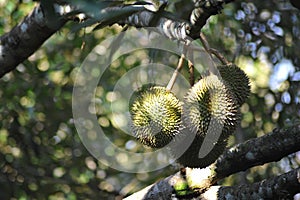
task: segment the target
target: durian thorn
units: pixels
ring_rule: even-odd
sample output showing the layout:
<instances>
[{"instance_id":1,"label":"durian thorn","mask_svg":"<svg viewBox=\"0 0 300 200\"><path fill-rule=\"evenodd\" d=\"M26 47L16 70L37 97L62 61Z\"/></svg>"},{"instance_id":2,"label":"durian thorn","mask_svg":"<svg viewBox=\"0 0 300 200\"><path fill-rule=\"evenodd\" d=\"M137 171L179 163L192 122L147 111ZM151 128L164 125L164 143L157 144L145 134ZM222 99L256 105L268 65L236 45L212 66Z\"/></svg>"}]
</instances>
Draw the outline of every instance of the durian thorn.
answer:
<instances>
[{"instance_id":1,"label":"durian thorn","mask_svg":"<svg viewBox=\"0 0 300 200\"><path fill-rule=\"evenodd\" d=\"M177 65L177 67L173 73L171 78L166 88L166 91L171 91L175 83L179 73L183 66L184 61L186 52L187 52L187 50L186 46L184 46L183 51L183 53L182 53Z\"/></svg>"}]
</instances>

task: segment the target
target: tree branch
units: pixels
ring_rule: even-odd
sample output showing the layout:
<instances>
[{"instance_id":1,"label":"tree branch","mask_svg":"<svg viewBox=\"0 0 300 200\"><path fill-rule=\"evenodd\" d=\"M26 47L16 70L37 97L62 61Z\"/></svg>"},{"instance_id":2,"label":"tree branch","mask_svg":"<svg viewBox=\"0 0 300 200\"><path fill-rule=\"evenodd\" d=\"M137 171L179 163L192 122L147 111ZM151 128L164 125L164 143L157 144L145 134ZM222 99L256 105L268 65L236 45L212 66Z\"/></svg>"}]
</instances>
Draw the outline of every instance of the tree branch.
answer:
<instances>
[{"instance_id":1,"label":"tree branch","mask_svg":"<svg viewBox=\"0 0 300 200\"><path fill-rule=\"evenodd\" d=\"M9 32L0 37L0 77L12 70L20 63L27 59L32 54L52 35L56 32L66 23L68 19L63 17L61 13L55 12L54 6L58 5L53 2L64 3L64 1L59 0L53 1L44 1L33 10L31 14L26 17L23 21ZM137 27L157 27L159 32L163 35L171 39L188 42L190 36L193 39L199 38L199 33L201 29L205 24L207 19L212 15L218 14L222 8L222 4L230 2L234 0L200 0L195 2L195 8L191 14L190 23L177 18L171 13L164 11L164 6L156 11L148 10L144 10L131 15L124 20L116 21L120 24L125 24ZM117 23L113 20L108 22L102 21L99 23L101 28L112 23ZM114 8L114 7L108 7L107 11ZM122 9L122 5L120 6L115 8ZM94 23L97 23L97 21L90 20Z\"/></svg>"},{"instance_id":2,"label":"tree branch","mask_svg":"<svg viewBox=\"0 0 300 200\"><path fill-rule=\"evenodd\" d=\"M190 26L188 22L183 22L175 19L171 17L170 18L164 17L161 16L160 18L156 20L155 24L153 24L153 19L156 18L157 13L147 10L146 11L142 11L132 15L123 21L119 22L118 23L122 25L125 24L139 28L142 27L156 27L160 34L161 34L170 39L172 39L180 41L187 41L188 39L188 31L190 28Z\"/></svg>"},{"instance_id":3,"label":"tree branch","mask_svg":"<svg viewBox=\"0 0 300 200\"><path fill-rule=\"evenodd\" d=\"M235 0L193 0L195 4L195 7L191 14L190 19L192 26L190 31L189 36L194 39L199 37L199 34L202 28L206 23L210 16L220 13L223 8L223 4L225 4L233 2Z\"/></svg>"},{"instance_id":4,"label":"tree branch","mask_svg":"<svg viewBox=\"0 0 300 200\"><path fill-rule=\"evenodd\" d=\"M237 172L245 170L252 167L279 160L288 155L295 152L300 151L300 125L298 124L286 129L275 129L273 132L258 138L251 139L243 143L237 145L225 151L215 163L208 167L203 169L191 169L187 168L186 173L186 178L190 188L201 193L208 189L212 185L216 183L217 181ZM166 198L170 198L172 194L174 184L180 180L186 179L179 172L174 175L172 175L152 185L147 187L125 199L160 199L163 193ZM300 191L300 186L298 191Z\"/></svg>"},{"instance_id":5,"label":"tree branch","mask_svg":"<svg viewBox=\"0 0 300 200\"><path fill-rule=\"evenodd\" d=\"M237 172L245 170L254 166L262 165L266 163L277 161L290 154L295 152L300 151L300 123L287 129L276 129L271 133L265 135L261 137L249 140L244 143L236 145L236 146L231 148L222 155L217 161L216 167L216 172L218 175L218 179L221 179Z\"/></svg>"},{"instance_id":6,"label":"tree branch","mask_svg":"<svg viewBox=\"0 0 300 200\"><path fill-rule=\"evenodd\" d=\"M190 38L195 39L199 38L199 34L201 29L205 25L207 20L210 16L218 14L223 9L222 5L225 3L229 3L235 0L195 0L195 7L192 12L190 18L190 22L182 21L175 18L171 13L165 12L156 13L148 10L136 13L132 15L123 21L118 24L127 24L131 26L140 27L153 27L153 19L158 18L157 14L158 15L162 14L156 22L156 26L161 34L171 39L175 39L179 41L186 41Z\"/></svg>"},{"instance_id":7,"label":"tree branch","mask_svg":"<svg viewBox=\"0 0 300 200\"><path fill-rule=\"evenodd\" d=\"M252 184L248 184L235 186L212 186L209 190L199 196L201 197L197 198L203 200L226 199L247 199L251 200L260 199L293 199L294 195L300 192L300 167L287 173L258 182Z\"/></svg>"},{"instance_id":8,"label":"tree branch","mask_svg":"<svg viewBox=\"0 0 300 200\"><path fill-rule=\"evenodd\" d=\"M0 78L6 73L16 68L18 64L22 62L26 59L32 54L52 35L57 31L65 24L67 20L63 18L56 13L46 12L46 10L50 8L45 8L44 5L37 5L34 9L22 22L13 28L10 32L5 34L0 37ZM54 6L53 4L50 6Z\"/></svg>"}]
</instances>

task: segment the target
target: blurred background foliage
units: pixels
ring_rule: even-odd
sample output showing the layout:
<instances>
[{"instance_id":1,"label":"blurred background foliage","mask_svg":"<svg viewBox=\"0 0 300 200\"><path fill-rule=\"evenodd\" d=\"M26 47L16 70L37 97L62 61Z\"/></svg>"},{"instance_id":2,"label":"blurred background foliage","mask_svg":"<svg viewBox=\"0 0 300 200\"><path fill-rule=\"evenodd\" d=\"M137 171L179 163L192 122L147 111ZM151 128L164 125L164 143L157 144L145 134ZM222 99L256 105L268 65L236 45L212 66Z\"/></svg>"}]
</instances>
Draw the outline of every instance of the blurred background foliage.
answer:
<instances>
[{"instance_id":1,"label":"blurred background foliage","mask_svg":"<svg viewBox=\"0 0 300 200\"><path fill-rule=\"evenodd\" d=\"M74 126L72 114L72 92L75 76L83 60L94 47L109 36L113 36L121 31L121 27L116 25L95 31L90 27L74 32L70 31L77 24L70 22L54 35L36 52L30 58L0 80L0 95L1 99L0 116L0 199L117 199L134 192L178 170L178 165L173 165L154 172L138 174L121 172L104 165L91 156L82 144ZM212 17L203 29L211 47L218 49L230 60L238 64L251 78L252 94L242 108L242 123L230 141L230 146L272 131L275 128L284 128L299 122L300 112L300 19L299 10L293 7L287 0L259 1L238 1L224 6L223 13ZM141 51L119 57L107 71L106 79L97 89L96 96L110 103L117 99L112 92L114 85L123 74L134 67L154 60L175 68L178 57L163 52ZM230 185L255 182L271 176L286 172L300 165L300 152L287 156L278 162L252 168L223 180L222 185ZM26 0L0 0L0 34L8 32L30 12L37 2ZM128 146L135 151L147 151L130 136L115 128L113 116L108 109L100 105L97 114L99 123L110 135L110 139L119 146ZM177 13L181 12L183 0L169 1L168 11ZM182 73L188 75L186 70Z\"/></svg>"}]
</instances>

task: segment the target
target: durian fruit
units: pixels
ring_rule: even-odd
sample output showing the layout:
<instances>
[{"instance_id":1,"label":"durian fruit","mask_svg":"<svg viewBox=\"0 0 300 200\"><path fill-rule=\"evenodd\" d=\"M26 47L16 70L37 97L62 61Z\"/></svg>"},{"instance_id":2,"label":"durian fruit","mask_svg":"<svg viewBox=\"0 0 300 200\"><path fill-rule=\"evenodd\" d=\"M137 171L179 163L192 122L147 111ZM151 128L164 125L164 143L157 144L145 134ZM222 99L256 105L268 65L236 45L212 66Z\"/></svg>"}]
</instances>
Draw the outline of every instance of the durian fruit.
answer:
<instances>
[{"instance_id":1,"label":"durian fruit","mask_svg":"<svg viewBox=\"0 0 300 200\"><path fill-rule=\"evenodd\" d=\"M250 93L250 86L249 79L243 70L238 67L237 65L233 64L229 64L227 65L223 65L216 67L219 71L222 78L234 94L239 106L240 106L245 102L248 97Z\"/></svg>"},{"instance_id":2,"label":"durian fruit","mask_svg":"<svg viewBox=\"0 0 300 200\"><path fill-rule=\"evenodd\" d=\"M185 96L183 108L183 123L186 128L184 131L185 138L170 148L171 152L175 157L179 163L187 167L198 167L203 168L214 162L223 152L227 144L227 139L234 131L239 117L238 110L238 104L232 92L221 79L221 78L215 75L210 75L203 78L192 87ZM203 142L208 134L211 139L211 147L213 147L209 153L203 157L199 157L199 152ZM186 148L184 144L192 143ZM187 148L185 151L181 150ZM188 141L192 139L194 141Z\"/></svg>"},{"instance_id":3,"label":"durian fruit","mask_svg":"<svg viewBox=\"0 0 300 200\"><path fill-rule=\"evenodd\" d=\"M158 86L147 85L147 86L134 93L132 98L130 101L130 111L132 122L132 130L135 137L143 144L153 148L160 148L166 145L180 132L181 126L182 105L175 95L171 92L166 90L164 87Z\"/></svg>"},{"instance_id":4,"label":"durian fruit","mask_svg":"<svg viewBox=\"0 0 300 200\"><path fill-rule=\"evenodd\" d=\"M213 144L213 148L203 157L199 155L201 147L203 143L204 139L204 137L196 134L192 141L192 142L184 152L180 149L185 147L184 146L187 142L183 140L180 142L178 142L170 148L169 148L173 157L176 158L176 161L186 167L197 168L204 168L208 166L214 162L224 151L227 145L228 138L221 138L217 140L218 141Z\"/></svg>"}]
</instances>

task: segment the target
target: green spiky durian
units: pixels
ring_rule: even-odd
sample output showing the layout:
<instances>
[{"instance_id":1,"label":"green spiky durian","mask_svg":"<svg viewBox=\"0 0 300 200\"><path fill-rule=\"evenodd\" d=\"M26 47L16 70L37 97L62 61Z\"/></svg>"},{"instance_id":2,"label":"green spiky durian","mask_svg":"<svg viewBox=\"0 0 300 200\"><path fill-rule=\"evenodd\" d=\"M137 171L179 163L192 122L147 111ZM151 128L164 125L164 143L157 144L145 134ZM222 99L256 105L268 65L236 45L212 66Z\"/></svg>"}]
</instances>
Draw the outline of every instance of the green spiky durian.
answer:
<instances>
[{"instance_id":1,"label":"green spiky durian","mask_svg":"<svg viewBox=\"0 0 300 200\"><path fill-rule=\"evenodd\" d=\"M205 77L195 84L189 91L185 96L183 109L184 115L183 117L184 123L190 130L198 134L196 135L201 135L205 136L210 124L212 123L218 123L224 126L223 130L230 133L234 130L238 120L238 107L237 102L234 97L232 92L226 86L222 80L218 76L214 75L210 75Z\"/></svg>"},{"instance_id":2,"label":"green spiky durian","mask_svg":"<svg viewBox=\"0 0 300 200\"><path fill-rule=\"evenodd\" d=\"M243 70L238 67L237 65L233 64L229 64L227 65L223 65L216 67L219 71L221 76L226 83L232 91L234 94L239 106L240 106L245 102L248 97L250 93L250 86L249 79Z\"/></svg>"},{"instance_id":3,"label":"green spiky durian","mask_svg":"<svg viewBox=\"0 0 300 200\"><path fill-rule=\"evenodd\" d=\"M141 89L134 94L130 102L130 110L132 122L132 130L136 138L143 144L149 146L153 148L160 148L164 146L170 142L179 132L181 128L181 122L182 106L180 102L175 95L171 92L167 91L165 87L147 85L148 86Z\"/></svg>"},{"instance_id":4,"label":"green spiky durian","mask_svg":"<svg viewBox=\"0 0 300 200\"><path fill-rule=\"evenodd\" d=\"M180 152L180 148L184 148L183 144L188 142L185 139L172 147L171 151L179 163L185 166L192 167L198 167L202 168L207 166L215 161L219 157L226 147L228 138L234 131L239 117L238 112L238 104L232 93L218 76L214 75L210 75L203 78L192 87L185 96L183 110L183 122L186 129L184 134L188 134L186 138L191 137L193 140L190 146L184 152ZM199 151L205 138L209 132L211 138L213 138L212 145L214 145L211 151L204 157L199 157Z\"/></svg>"}]
</instances>

